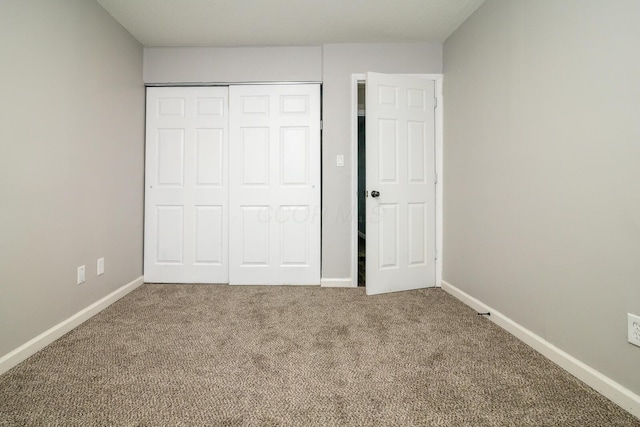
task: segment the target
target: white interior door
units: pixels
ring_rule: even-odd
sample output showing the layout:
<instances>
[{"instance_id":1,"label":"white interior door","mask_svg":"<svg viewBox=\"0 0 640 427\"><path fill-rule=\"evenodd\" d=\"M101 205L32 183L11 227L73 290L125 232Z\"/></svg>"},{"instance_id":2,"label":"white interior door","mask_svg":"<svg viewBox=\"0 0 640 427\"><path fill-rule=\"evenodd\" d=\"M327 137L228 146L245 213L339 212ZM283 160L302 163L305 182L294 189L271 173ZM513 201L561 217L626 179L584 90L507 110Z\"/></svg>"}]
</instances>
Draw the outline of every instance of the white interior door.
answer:
<instances>
[{"instance_id":1,"label":"white interior door","mask_svg":"<svg viewBox=\"0 0 640 427\"><path fill-rule=\"evenodd\" d=\"M228 153L228 87L155 87L147 89L147 114L146 141L144 278L146 282L195 283L228 283L228 191L227 175Z\"/></svg>"},{"instance_id":2,"label":"white interior door","mask_svg":"<svg viewBox=\"0 0 640 427\"><path fill-rule=\"evenodd\" d=\"M366 187L368 193L366 219L366 291L368 295L435 286L435 81L403 75L391 75L368 73L366 83Z\"/></svg>"},{"instance_id":3,"label":"white interior door","mask_svg":"<svg viewBox=\"0 0 640 427\"><path fill-rule=\"evenodd\" d=\"M230 214L229 283L262 285L287 284L318 285L320 280L320 89L318 84L304 85L247 85L230 87Z\"/></svg>"}]
</instances>

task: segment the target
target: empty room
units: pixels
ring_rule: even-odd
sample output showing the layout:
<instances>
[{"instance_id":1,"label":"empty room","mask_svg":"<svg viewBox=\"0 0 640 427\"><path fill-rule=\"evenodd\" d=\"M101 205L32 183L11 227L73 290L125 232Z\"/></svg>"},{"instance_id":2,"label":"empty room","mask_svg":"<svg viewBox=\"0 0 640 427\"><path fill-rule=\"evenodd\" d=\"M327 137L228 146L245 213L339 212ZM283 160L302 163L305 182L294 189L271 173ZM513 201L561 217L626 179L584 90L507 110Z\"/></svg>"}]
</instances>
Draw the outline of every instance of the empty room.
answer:
<instances>
[{"instance_id":1,"label":"empty room","mask_svg":"<svg viewBox=\"0 0 640 427\"><path fill-rule=\"evenodd\" d=\"M0 0L0 198L0 426L180 425L287 426L640 426L640 18L640 2L633 0L246 0Z\"/></svg>"}]
</instances>

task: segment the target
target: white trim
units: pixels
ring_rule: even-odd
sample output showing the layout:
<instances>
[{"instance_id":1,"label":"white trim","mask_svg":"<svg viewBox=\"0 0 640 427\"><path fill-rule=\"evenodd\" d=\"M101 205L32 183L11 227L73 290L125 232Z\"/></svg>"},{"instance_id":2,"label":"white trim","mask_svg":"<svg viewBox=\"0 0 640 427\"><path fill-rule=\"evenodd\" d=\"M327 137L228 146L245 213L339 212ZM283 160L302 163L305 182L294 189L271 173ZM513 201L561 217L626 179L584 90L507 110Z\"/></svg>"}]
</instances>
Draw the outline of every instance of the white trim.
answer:
<instances>
[{"instance_id":1,"label":"white trim","mask_svg":"<svg viewBox=\"0 0 640 427\"><path fill-rule=\"evenodd\" d=\"M603 374L560 349L501 313L445 281L442 281L442 289L478 312L491 312L487 318L531 347L553 362L573 375L616 404L640 419L640 396L636 394Z\"/></svg>"},{"instance_id":2,"label":"white trim","mask_svg":"<svg viewBox=\"0 0 640 427\"><path fill-rule=\"evenodd\" d=\"M275 82L267 81L248 81L244 82L184 82L162 83L145 83L144 87L202 87L221 86L226 87L234 85L288 85L311 84L318 84L322 85L323 81L298 81L300 82L292 81L273 81Z\"/></svg>"},{"instance_id":3,"label":"white trim","mask_svg":"<svg viewBox=\"0 0 640 427\"><path fill-rule=\"evenodd\" d=\"M438 176L438 183L436 187L436 208L435 219L436 248L438 255L435 266L436 270L435 286L439 287L442 281L443 261L443 174L444 119L443 80L443 74L408 74L408 75L425 79L434 80L437 103L435 111L435 127L436 131L435 138L435 169ZM358 274L358 196L357 192L358 184L358 82L366 81L366 74L352 74L351 79L351 156L352 160L351 171L352 180L351 187L352 202L351 207L352 215L351 250L352 258L351 267L353 286L357 288Z\"/></svg>"},{"instance_id":4,"label":"white trim","mask_svg":"<svg viewBox=\"0 0 640 427\"><path fill-rule=\"evenodd\" d=\"M355 282L355 286L353 285L354 281L350 278L321 278L321 287L346 287L350 288L353 287L357 287L357 278Z\"/></svg>"},{"instance_id":5,"label":"white trim","mask_svg":"<svg viewBox=\"0 0 640 427\"><path fill-rule=\"evenodd\" d=\"M144 283L142 276L116 290L61 322L0 358L0 374L7 371L42 349L109 306Z\"/></svg>"},{"instance_id":6,"label":"white trim","mask_svg":"<svg viewBox=\"0 0 640 427\"><path fill-rule=\"evenodd\" d=\"M443 88L443 75L432 75L435 82L435 92L437 105L435 111L435 170L438 177L438 182L436 186L436 201L435 226L436 248L438 256L436 260L436 278L435 285L440 286L442 281L443 269L443 199L444 177L443 168L444 164L443 160L444 134L444 111Z\"/></svg>"}]
</instances>

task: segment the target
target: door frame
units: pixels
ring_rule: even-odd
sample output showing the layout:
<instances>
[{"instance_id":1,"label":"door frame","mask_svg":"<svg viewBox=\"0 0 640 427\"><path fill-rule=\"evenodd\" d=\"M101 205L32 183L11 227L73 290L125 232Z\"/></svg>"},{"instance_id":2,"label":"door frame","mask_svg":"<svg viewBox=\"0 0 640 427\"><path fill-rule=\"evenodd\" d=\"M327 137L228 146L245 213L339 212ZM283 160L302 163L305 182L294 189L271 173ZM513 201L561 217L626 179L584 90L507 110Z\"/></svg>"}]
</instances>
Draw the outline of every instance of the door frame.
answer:
<instances>
[{"instance_id":1,"label":"door frame","mask_svg":"<svg viewBox=\"0 0 640 427\"><path fill-rule=\"evenodd\" d=\"M252 85L300 85L317 84L320 88L319 109L320 107L320 148L322 148L323 140L322 124L323 110L323 88L324 82L320 80L318 81L264 81L246 82L242 81L234 82L211 82L149 83L144 83L145 95L145 143L146 139L147 113L146 109L147 89L159 87L175 88L188 87L229 87L237 85L247 86ZM147 183L145 182L144 188L143 227L143 277L144 275L144 247L147 243L146 222L146 213L147 205L146 201L147 193ZM323 243L322 228L321 229L319 242L320 260L320 281L319 285L322 286L322 253ZM319 220L322 227L323 214L322 209L322 198L323 184L321 178L318 184L320 189L320 216ZM144 157L145 165L143 174L146 174L146 164L147 158L145 150ZM322 157L320 151L320 174L322 177ZM229 171L227 166L227 172L223 178L228 182ZM229 280L224 284L229 285Z\"/></svg>"},{"instance_id":2,"label":"door frame","mask_svg":"<svg viewBox=\"0 0 640 427\"><path fill-rule=\"evenodd\" d=\"M442 280L443 252L443 175L443 126L444 122L443 109L443 74L405 74L434 81L435 85L436 106L435 111L435 169L437 176L435 196L435 207L436 267L435 287L440 287ZM352 228L351 237L351 287L358 287L358 159L358 84L366 81L366 74L359 73L351 75L351 155L352 161L351 168L352 172L351 193Z\"/></svg>"}]
</instances>

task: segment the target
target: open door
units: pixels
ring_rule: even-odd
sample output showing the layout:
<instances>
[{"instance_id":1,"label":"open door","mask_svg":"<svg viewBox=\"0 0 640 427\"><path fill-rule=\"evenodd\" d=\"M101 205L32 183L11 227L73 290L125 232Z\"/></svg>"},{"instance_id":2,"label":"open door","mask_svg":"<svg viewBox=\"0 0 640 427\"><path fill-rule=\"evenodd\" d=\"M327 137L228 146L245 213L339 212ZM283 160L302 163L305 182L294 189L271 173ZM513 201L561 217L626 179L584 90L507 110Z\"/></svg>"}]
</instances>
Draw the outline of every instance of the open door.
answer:
<instances>
[{"instance_id":1,"label":"open door","mask_svg":"<svg viewBox=\"0 0 640 427\"><path fill-rule=\"evenodd\" d=\"M376 73L367 73L366 88L366 185L367 191L366 212L366 293L370 295L435 286L436 265L435 260L435 183L435 81L404 75L388 75Z\"/></svg>"}]
</instances>

